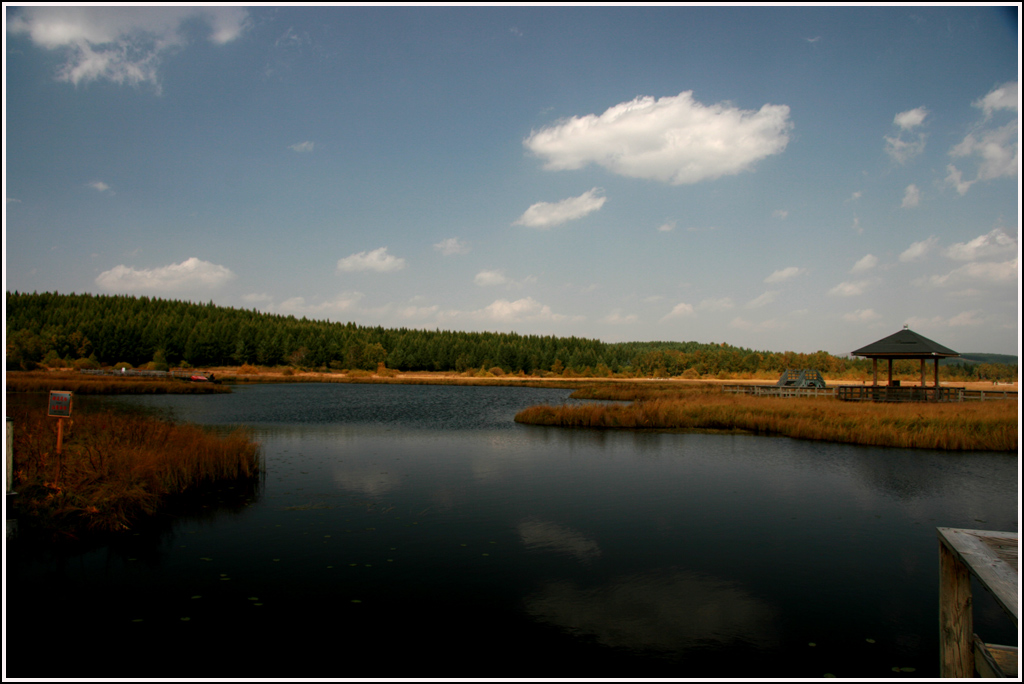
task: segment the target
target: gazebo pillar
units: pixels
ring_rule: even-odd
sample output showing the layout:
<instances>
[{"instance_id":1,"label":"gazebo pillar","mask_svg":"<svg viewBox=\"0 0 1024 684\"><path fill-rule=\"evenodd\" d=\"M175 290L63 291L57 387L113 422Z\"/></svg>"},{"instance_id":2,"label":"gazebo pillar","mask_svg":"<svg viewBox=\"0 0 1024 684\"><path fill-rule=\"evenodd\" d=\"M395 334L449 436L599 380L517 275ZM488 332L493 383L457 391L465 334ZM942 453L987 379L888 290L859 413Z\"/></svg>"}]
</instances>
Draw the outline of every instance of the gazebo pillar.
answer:
<instances>
[{"instance_id":1,"label":"gazebo pillar","mask_svg":"<svg viewBox=\"0 0 1024 684\"><path fill-rule=\"evenodd\" d=\"M922 357L920 360L921 388L926 387L926 360Z\"/></svg>"},{"instance_id":2,"label":"gazebo pillar","mask_svg":"<svg viewBox=\"0 0 1024 684\"><path fill-rule=\"evenodd\" d=\"M878 375L877 362L877 358L872 358L873 374L873 386L878 386Z\"/></svg>"},{"instance_id":3,"label":"gazebo pillar","mask_svg":"<svg viewBox=\"0 0 1024 684\"><path fill-rule=\"evenodd\" d=\"M937 356L934 360L934 383L936 388L940 387L939 386L939 359Z\"/></svg>"}]
</instances>

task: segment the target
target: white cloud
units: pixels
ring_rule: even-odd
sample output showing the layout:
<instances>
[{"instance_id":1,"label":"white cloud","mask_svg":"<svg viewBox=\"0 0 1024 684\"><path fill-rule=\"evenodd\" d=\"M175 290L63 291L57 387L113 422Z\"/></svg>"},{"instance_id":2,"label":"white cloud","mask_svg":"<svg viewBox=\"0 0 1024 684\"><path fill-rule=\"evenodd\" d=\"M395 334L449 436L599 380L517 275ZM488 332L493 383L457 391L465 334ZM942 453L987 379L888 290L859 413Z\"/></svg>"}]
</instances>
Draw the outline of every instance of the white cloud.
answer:
<instances>
[{"instance_id":1,"label":"white cloud","mask_svg":"<svg viewBox=\"0 0 1024 684\"><path fill-rule=\"evenodd\" d=\"M510 281L501 270L485 270L479 272L474 279L474 283L479 286L498 286L508 284Z\"/></svg>"},{"instance_id":2,"label":"white cloud","mask_svg":"<svg viewBox=\"0 0 1024 684\"><path fill-rule=\"evenodd\" d=\"M671 221L662 224L656 229L660 232L670 232L674 230L676 226L676 221Z\"/></svg>"},{"instance_id":3,"label":"white cloud","mask_svg":"<svg viewBox=\"0 0 1024 684\"><path fill-rule=\"evenodd\" d=\"M1019 89L1018 82L1009 82L992 90L982 98L972 103L972 105L983 110L986 118L990 118L994 111L1003 109L1017 111L1019 98Z\"/></svg>"},{"instance_id":4,"label":"white cloud","mask_svg":"<svg viewBox=\"0 0 1024 684\"><path fill-rule=\"evenodd\" d=\"M440 311L438 305L422 306L417 306L413 303L403 307L399 307L396 312L401 318L411 320L424 320L433 317Z\"/></svg>"},{"instance_id":5,"label":"white cloud","mask_svg":"<svg viewBox=\"0 0 1024 684\"><path fill-rule=\"evenodd\" d=\"M405 267L405 259L388 254L386 246L369 252L360 252L341 259L337 262L337 270L347 272L369 271L384 272L390 272L400 270Z\"/></svg>"},{"instance_id":6,"label":"white cloud","mask_svg":"<svg viewBox=\"0 0 1024 684\"><path fill-rule=\"evenodd\" d=\"M105 192L110 190L110 186L102 181L93 181L95 182L88 183L87 186L94 189L99 192Z\"/></svg>"},{"instance_id":7,"label":"white cloud","mask_svg":"<svg viewBox=\"0 0 1024 684\"><path fill-rule=\"evenodd\" d=\"M674 318L692 315L694 311L694 307L687 303L679 303L667 314L661 319L662 322Z\"/></svg>"},{"instance_id":8,"label":"white cloud","mask_svg":"<svg viewBox=\"0 0 1024 684\"><path fill-rule=\"evenodd\" d=\"M314 148L314 143L311 141L305 141L303 142L294 144L288 147L293 151L301 153L312 152Z\"/></svg>"},{"instance_id":9,"label":"white cloud","mask_svg":"<svg viewBox=\"0 0 1024 684\"><path fill-rule=\"evenodd\" d=\"M915 139L904 140L903 134L912 130L923 123L928 114L927 108L920 107L895 114L893 122L901 131L894 137L890 136L884 136L886 142L885 151L893 160L900 164L904 164L911 159L924 151L926 135L920 132Z\"/></svg>"},{"instance_id":10,"label":"white cloud","mask_svg":"<svg viewBox=\"0 0 1024 684\"><path fill-rule=\"evenodd\" d=\"M518 323L526 321L561 321L567 317L559 314L554 314L548 305L544 305L530 297L526 297L513 302L503 299L497 300L480 311L474 312L476 316L492 321L504 323Z\"/></svg>"},{"instance_id":11,"label":"white cloud","mask_svg":"<svg viewBox=\"0 0 1024 684\"><path fill-rule=\"evenodd\" d=\"M851 227L856 233L861 234L863 233L863 228L860 223L859 217L855 216Z\"/></svg>"},{"instance_id":12,"label":"white cloud","mask_svg":"<svg viewBox=\"0 0 1024 684\"><path fill-rule=\"evenodd\" d=\"M629 324L635 323L638 319L637 314L627 314L623 315L621 309L616 309L600 320L600 322L606 323L614 325Z\"/></svg>"},{"instance_id":13,"label":"white cloud","mask_svg":"<svg viewBox=\"0 0 1024 684\"><path fill-rule=\"evenodd\" d=\"M452 237L434 244L434 249L440 252L445 256L458 255L467 254L470 250L469 246L457 238Z\"/></svg>"},{"instance_id":14,"label":"white cloud","mask_svg":"<svg viewBox=\"0 0 1024 684\"><path fill-rule=\"evenodd\" d=\"M954 187L961 196L966 194L970 187L976 181L967 181L963 180L963 173L953 165L951 164L947 166L947 175L945 183Z\"/></svg>"},{"instance_id":15,"label":"white cloud","mask_svg":"<svg viewBox=\"0 0 1024 684\"><path fill-rule=\"evenodd\" d=\"M918 134L917 140L904 141L901 137L895 137L885 136L885 152L895 161L900 164L904 164L924 151L925 145L925 134Z\"/></svg>"},{"instance_id":16,"label":"white cloud","mask_svg":"<svg viewBox=\"0 0 1024 684\"><path fill-rule=\"evenodd\" d=\"M957 285L967 282L999 285L1017 283L1019 279L1018 258L1002 262L970 262L944 275L931 277L918 283L931 285L937 287L944 287L948 285Z\"/></svg>"},{"instance_id":17,"label":"white cloud","mask_svg":"<svg viewBox=\"0 0 1024 684\"><path fill-rule=\"evenodd\" d=\"M949 318L948 323L950 327L968 326L973 327L984 325L987 322L978 317L979 311L966 311Z\"/></svg>"},{"instance_id":18,"label":"white cloud","mask_svg":"<svg viewBox=\"0 0 1024 684\"><path fill-rule=\"evenodd\" d=\"M164 292L172 292L193 289L208 289L218 287L235 278L235 274L225 266L218 265L192 257L179 264L174 264L153 269L138 269L121 264L100 274L94 282L106 291L131 292L145 291Z\"/></svg>"},{"instance_id":19,"label":"white cloud","mask_svg":"<svg viewBox=\"0 0 1024 684\"><path fill-rule=\"evenodd\" d=\"M918 206L920 202L921 192L915 184L909 184L905 190L905 193L901 203L901 208L914 208Z\"/></svg>"},{"instance_id":20,"label":"white cloud","mask_svg":"<svg viewBox=\"0 0 1024 684\"><path fill-rule=\"evenodd\" d=\"M1009 82L993 90L972 105L984 111L984 118L971 133L950 150L950 157L974 159L977 163L977 173L973 180L963 180L963 172L951 163L947 168L947 184L953 185L961 195L965 194L974 183L1005 177L1016 177L1019 164L1019 137L1017 112L1018 82ZM1001 126L990 126L990 120L996 111L1013 111L1013 119Z\"/></svg>"},{"instance_id":21,"label":"white cloud","mask_svg":"<svg viewBox=\"0 0 1024 684\"><path fill-rule=\"evenodd\" d=\"M805 269L793 266L778 270L777 270L765 278L763 282L767 284L783 282L791 279L803 273Z\"/></svg>"},{"instance_id":22,"label":"white cloud","mask_svg":"<svg viewBox=\"0 0 1024 684\"><path fill-rule=\"evenodd\" d=\"M746 304L746 308L758 308L773 303L778 295L778 291L771 291L771 290L763 293Z\"/></svg>"},{"instance_id":23,"label":"white cloud","mask_svg":"<svg viewBox=\"0 0 1024 684\"><path fill-rule=\"evenodd\" d=\"M860 309L843 315L843 320L854 323L864 323L879 319L882 317L872 309Z\"/></svg>"},{"instance_id":24,"label":"white cloud","mask_svg":"<svg viewBox=\"0 0 1024 684\"><path fill-rule=\"evenodd\" d=\"M1002 228L997 228L968 242L955 244L945 250L944 255L951 259L966 261L971 261L1017 251L1017 240L1010 236Z\"/></svg>"},{"instance_id":25,"label":"white cloud","mask_svg":"<svg viewBox=\"0 0 1024 684\"><path fill-rule=\"evenodd\" d=\"M980 131L977 135L969 134L951 150L950 155L954 157L964 157L975 156L980 158L976 181L1015 176L1018 168L1018 134L1017 119L1004 126Z\"/></svg>"},{"instance_id":26,"label":"white cloud","mask_svg":"<svg viewBox=\"0 0 1024 684\"><path fill-rule=\"evenodd\" d=\"M533 154L546 160L544 168L550 170L573 170L595 163L618 175L662 181L675 185L695 183L749 170L758 160L782 152L789 142L789 106L765 104L760 110L742 110L726 103L706 106L694 100L690 90L678 95L660 98L642 97L610 107L601 115L590 114L567 119L532 133L523 143Z\"/></svg>"},{"instance_id":27,"label":"white cloud","mask_svg":"<svg viewBox=\"0 0 1024 684\"><path fill-rule=\"evenodd\" d=\"M925 107L919 107L914 109L908 110L897 114L894 118L894 124L905 130L910 130L917 126L921 125L929 112Z\"/></svg>"},{"instance_id":28,"label":"white cloud","mask_svg":"<svg viewBox=\"0 0 1024 684\"><path fill-rule=\"evenodd\" d=\"M779 209L781 210L775 210L772 214L773 218L776 218L782 220L786 219L788 215L788 210Z\"/></svg>"},{"instance_id":29,"label":"white cloud","mask_svg":"<svg viewBox=\"0 0 1024 684\"><path fill-rule=\"evenodd\" d=\"M52 50L62 50L65 59L58 72L58 79L75 85L101 79L121 84L137 85L150 82L159 93L158 69L164 56L186 45L185 27L198 20L208 29L208 41L221 45L237 38L251 25L248 14L244 8L208 6L110 7L34 6L22 8L8 20L8 30L14 33L26 33L37 46Z\"/></svg>"},{"instance_id":30,"label":"white cloud","mask_svg":"<svg viewBox=\"0 0 1024 684\"><path fill-rule=\"evenodd\" d=\"M327 315L352 311L365 295L359 292L345 292L338 295L333 299L313 304L307 303L304 297L299 296L290 298L281 303L278 308L282 312L298 315Z\"/></svg>"},{"instance_id":31,"label":"white cloud","mask_svg":"<svg viewBox=\"0 0 1024 684\"><path fill-rule=\"evenodd\" d=\"M905 322L912 328L918 328L961 327L965 326L974 327L991 324L987 320L980 318L978 311L965 311L948 318L937 316L931 318L917 317L911 317Z\"/></svg>"},{"instance_id":32,"label":"white cloud","mask_svg":"<svg viewBox=\"0 0 1024 684\"><path fill-rule=\"evenodd\" d=\"M828 294L834 296L857 296L864 293L868 289L873 282L869 280L860 280L858 281L845 281L841 283L829 290Z\"/></svg>"},{"instance_id":33,"label":"white cloud","mask_svg":"<svg viewBox=\"0 0 1024 684\"><path fill-rule=\"evenodd\" d=\"M724 297L722 298L711 298L703 300L699 303L697 308L701 310L712 311L723 311L731 309L734 307L734 303L732 299L728 297Z\"/></svg>"},{"instance_id":34,"label":"white cloud","mask_svg":"<svg viewBox=\"0 0 1024 684\"><path fill-rule=\"evenodd\" d=\"M532 205L512 224L546 229L564 223L581 218L601 208L607 199L600 195L601 190L595 187L579 196L565 199L555 203L541 202Z\"/></svg>"},{"instance_id":35,"label":"white cloud","mask_svg":"<svg viewBox=\"0 0 1024 684\"><path fill-rule=\"evenodd\" d=\"M253 305L261 304L265 305L273 302L273 298L268 293L250 293L242 296L242 300Z\"/></svg>"},{"instance_id":36,"label":"white cloud","mask_svg":"<svg viewBox=\"0 0 1024 684\"><path fill-rule=\"evenodd\" d=\"M905 325L914 330L926 330L930 328L935 328L945 324L945 320L939 316L935 316L931 318L927 318L918 316L911 316L904 321Z\"/></svg>"},{"instance_id":37,"label":"white cloud","mask_svg":"<svg viewBox=\"0 0 1024 684\"><path fill-rule=\"evenodd\" d=\"M903 252L899 255L899 261L904 263L918 261L924 258L938 242L937 236L931 236L925 240L913 243Z\"/></svg>"},{"instance_id":38,"label":"white cloud","mask_svg":"<svg viewBox=\"0 0 1024 684\"><path fill-rule=\"evenodd\" d=\"M852 274L860 273L868 271L874 268L878 263L878 258L871 254L867 254L855 263L850 272Z\"/></svg>"}]
</instances>

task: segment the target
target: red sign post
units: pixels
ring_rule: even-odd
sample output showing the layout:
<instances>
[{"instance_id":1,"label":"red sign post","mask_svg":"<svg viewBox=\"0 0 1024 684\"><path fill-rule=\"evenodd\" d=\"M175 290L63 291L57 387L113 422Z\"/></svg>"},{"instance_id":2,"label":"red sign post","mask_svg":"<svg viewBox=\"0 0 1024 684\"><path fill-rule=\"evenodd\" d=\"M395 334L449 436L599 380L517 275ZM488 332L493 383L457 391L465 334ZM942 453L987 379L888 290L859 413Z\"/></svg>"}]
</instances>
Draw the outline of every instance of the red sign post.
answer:
<instances>
[{"instance_id":1,"label":"red sign post","mask_svg":"<svg viewBox=\"0 0 1024 684\"><path fill-rule=\"evenodd\" d=\"M48 416L59 418L58 419L57 443L56 452L59 455L62 449L63 418L70 418L72 406L72 391L51 391L49 395L49 407Z\"/></svg>"}]
</instances>

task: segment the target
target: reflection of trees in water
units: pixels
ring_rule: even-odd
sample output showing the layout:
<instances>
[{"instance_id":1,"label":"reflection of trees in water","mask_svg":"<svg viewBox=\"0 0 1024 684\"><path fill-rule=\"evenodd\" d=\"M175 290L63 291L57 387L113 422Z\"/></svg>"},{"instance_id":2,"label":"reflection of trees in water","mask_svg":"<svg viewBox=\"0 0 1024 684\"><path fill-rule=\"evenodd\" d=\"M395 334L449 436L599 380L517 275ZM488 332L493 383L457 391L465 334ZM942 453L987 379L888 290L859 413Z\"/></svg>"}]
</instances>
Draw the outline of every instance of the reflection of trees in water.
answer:
<instances>
[{"instance_id":1,"label":"reflection of trees in water","mask_svg":"<svg viewBox=\"0 0 1024 684\"><path fill-rule=\"evenodd\" d=\"M577 634L593 636L604 645L631 649L673 651L709 641L726 643L738 640L761 647L771 645L775 640L773 622L775 612L769 604L750 595L738 584L692 573L670 570L658 570L619 578L603 585L588 588L569 581L551 582L526 599L526 610L534 618Z\"/></svg>"},{"instance_id":2,"label":"reflection of trees in water","mask_svg":"<svg viewBox=\"0 0 1024 684\"><path fill-rule=\"evenodd\" d=\"M21 519L18 532L18 558L24 568L33 568L32 573L37 572L34 564L56 563L53 570L59 578L81 576L82 563L95 564L106 573L110 568L119 567L129 558L144 566L159 567L172 554L170 544L185 534L193 534L217 527L247 514L251 507L260 502L264 492L264 483L261 479L232 481L204 487L188 493L167 497L158 513L138 519L132 524L131 532L83 534L80 538L65 537L55 538L51 532L33 528ZM73 563L77 564L77 570L69 567Z\"/></svg>"},{"instance_id":3,"label":"reflection of trees in water","mask_svg":"<svg viewBox=\"0 0 1024 684\"><path fill-rule=\"evenodd\" d=\"M556 523L537 520L526 520L517 525L517 532L526 548L531 550L552 551L573 556L581 561L589 561L601 556L601 549L595 541L586 537L574 529Z\"/></svg>"}]
</instances>

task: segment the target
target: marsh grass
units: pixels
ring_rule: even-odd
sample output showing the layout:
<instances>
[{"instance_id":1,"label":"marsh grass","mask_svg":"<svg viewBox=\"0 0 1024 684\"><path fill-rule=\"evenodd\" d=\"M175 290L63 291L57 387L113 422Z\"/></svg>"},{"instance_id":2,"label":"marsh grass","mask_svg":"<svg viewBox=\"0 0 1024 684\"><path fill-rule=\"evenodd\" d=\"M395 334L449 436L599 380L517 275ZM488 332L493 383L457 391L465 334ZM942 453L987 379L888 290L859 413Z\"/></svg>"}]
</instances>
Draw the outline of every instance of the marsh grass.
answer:
<instances>
[{"instance_id":1,"label":"marsh grass","mask_svg":"<svg viewBox=\"0 0 1024 684\"><path fill-rule=\"evenodd\" d=\"M922 403L884 404L839 401L833 398L770 398L727 395L719 391L702 390L688 393L680 392L676 397L639 400L627 405L545 405L530 407L516 414L515 421L525 424L599 428L737 430L753 433L872 446L965 450L1012 451L1017 450L1018 420L1018 402L1008 401L928 404Z\"/></svg>"},{"instance_id":2,"label":"marsh grass","mask_svg":"<svg viewBox=\"0 0 1024 684\"><path fill-rule=\"evenodd\" d=\"M13 435L14 479L18 517L29 527L71 537L87 532L109 532L129 529L134 521L158 512L172 496L200 491L219 482L258 480L262 471L262 456L259 446L243 428L227 434L216 434L193 425L177 425L154 417L109 410L79 411L65 421L62 454L56 454L56 419L46 416L45 402L7 402Z\"/></svg>"},{"instance_id":3,"label":"marsh grass","mask_svg":"<svg viewBox=\"0 0 1024 684\"><path fill-rule=\"evenodd\" d=\"M20 393L47 392L51 390L64 390L83 395L144 394L196 394L227 393L231 392L231 387L212 383L189 382L181 380L139 377L119 377L115 375L102 375L94 376L71 372L25 371L27 372L8 372L6 376L6 391Z\"/></svg>"},{"instance_id":4,"label":"marsh grass","mask_svg":"<svg viewBox=\"0 0 1024 684\"><path fill-rule=\"evenodd\" d=\"M647 401L659 399L681 399L697 395L716 394L721 392L721 386L710 383L691 383L681 384L677 382L647 383L642 384L615 382L611 383L601 383L582 386L571 394L569 398L576 399L613 401Z\"/></svg>"}]
</instances>

